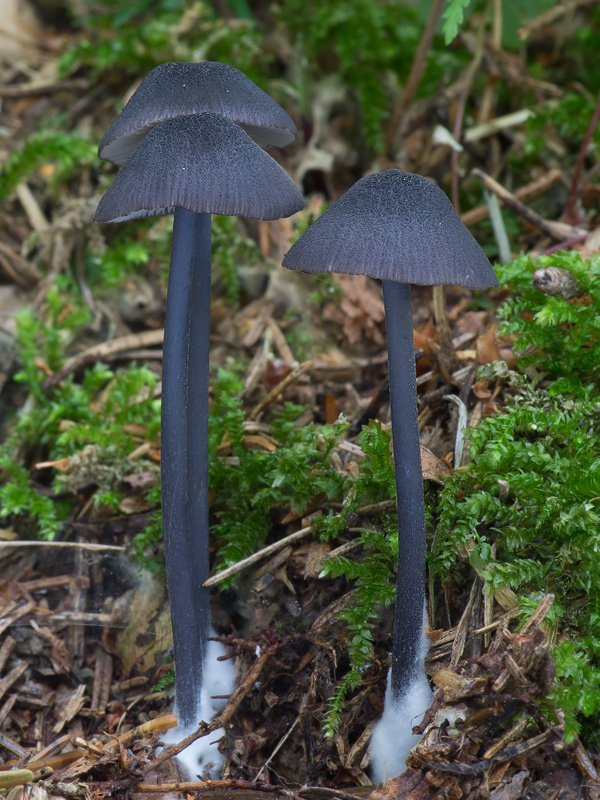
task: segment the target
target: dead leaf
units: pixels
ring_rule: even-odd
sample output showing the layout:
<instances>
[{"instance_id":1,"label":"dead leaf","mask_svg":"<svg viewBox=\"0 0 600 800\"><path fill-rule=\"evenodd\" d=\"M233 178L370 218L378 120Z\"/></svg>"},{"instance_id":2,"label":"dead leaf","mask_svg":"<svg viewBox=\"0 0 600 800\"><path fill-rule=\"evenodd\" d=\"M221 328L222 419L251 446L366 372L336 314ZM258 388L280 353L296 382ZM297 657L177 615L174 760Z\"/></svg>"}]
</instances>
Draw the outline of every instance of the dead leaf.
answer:
<instances>
[{"instance_id":1,"label":"dead leaf","mask_svg":"<svg viewBox=\"0 0 600 800\"><path fill-rule=\"evenodd\" d=\"M325 416L327 424L331 424L335 422L339 417L339 409L335 400L333 396L328 392L325 399Z\"/></svg>"},{"instance_id":2,"label":"dead leaf","mask_svg":"<svg viewBox=\"0 0 600 800\"><path fill-rule=\"evenodd\" d=\"M269 452L273 452L277 449L275 444L265 436L256 434L249 434L244 437L244 443L247 448L257 450L264 450Z\"/></svg>"},{"instance_id":3,"label":"dead leaf","mask_svg":"<svg viewBox=\"0 0 600 800\"><path fill-rule=\"evenodd\" d=\"M530 774L528 770L523 770L513 775L508 783L494 790L490 795L490 800L518 800L523 796L522 791L524 782L528 778Z\"/></svg>"},{"instance_id":4,"label":"dead leaf","mask_svg":"<svg viewBox=\"0 0 600 800\"><path fill-rule=\"evenodd\" d=\"M143 513L153 508L153 504L149 503L145 498L139 495L132 495L124 498L119 504L119 510L125 514L130 514Z\"/></svg>"},{"instance_id":5,"label":"dead leaf","mask_svg":"<svg viewBox=\"0 0 600 800\"><path fill-rule=\"evenodd\" d=\"M124 676L128 677L134 666L138 666L140 674L144 674L149 670L156 667L156 657L167 648L167 644L171 641L168 620L169 613L166 601L164 584L149 573L143 572L139 585L132 591L128 604L129 619L126 627L116 634L116 649L122 660Z\"/></svg>"},{"instance_id":6,"label":"dead leaf","mask_svg":"<svg viewBox=\"0 0 600 800\"><path fill-rule=\"evenodd\" d=\"M438 458L429 450L424 445L420 446L421 455L422 473L423 479L434 481L438 483L443 483L442 479L452 474L452 470L442 461Z\"/></svg>"},{"instance_id":7,"label":"dead leaf","mask_svg":"<svg viewBox=\"0 0 600 800\"><path fill-rule=\"evenodd\" d=\"M480 364L487 364L500 359L500 355L496 340L496 325L491 325L485 334L479 336L476 343L477 361Z\"/></svg>"},{"instance_id":8,"label":"dead leaf","mask_svg":"<svg viewBox=\"0 0 600 800\"><path fill-rule=\"evenodd\" d=\"M324 557L330 552L331 548L329 544L324 542L311 542L308 548L304 570L303 578L306 580L312 577L317 577L321 571Z\"/></svg>"},{"instance_id":9,"label":"dead leaf","mask_svg":"<svg viewBox=\"0 0 600 800\"><path fill-rule=\"evenodd\" d=\"M372 280L362 275L334 275L336 281L340 284L344 292L344 296L339 306L332 303L326 305L323 311L325 317L341 325L345 335L351 344L356 344L364 336L382 345L386 342L380 327L385 317L384 302L377 292L376 285Z\"/></svg>"}]
</instances>

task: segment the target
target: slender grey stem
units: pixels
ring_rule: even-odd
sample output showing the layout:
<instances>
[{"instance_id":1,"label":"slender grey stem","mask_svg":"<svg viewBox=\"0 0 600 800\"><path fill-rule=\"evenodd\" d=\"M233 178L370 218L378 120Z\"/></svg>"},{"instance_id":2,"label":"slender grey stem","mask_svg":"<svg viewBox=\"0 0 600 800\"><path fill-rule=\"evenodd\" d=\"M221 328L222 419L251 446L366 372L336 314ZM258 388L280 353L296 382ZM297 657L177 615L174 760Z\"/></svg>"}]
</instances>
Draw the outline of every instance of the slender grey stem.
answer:
<instances>
[{"instance_id":1,"label":"slender grey stem","mask_svg":"<svg viewBox=\"0 0 600 800\"><path fill-rule=\"evenodd\" d=\"M391 281L383 281L383 288L387 333L391 415L398 509L399 548L391 676L391 689L394 698L399 698L406 692L418 669L422 668L420 658L425 592L425 514L416 399L416 380L410 286Z\"/></svg>"},{"instance_id":2,"label":"slender grey stem","mask_svg":"<svg viewBox=\"0 0 600 800\"><path fill-rule=\"evenodd\" d=\"M176 671L176 701L180 726L196 724L202 678L202 669L209 623L209 592L201 586L208 576L208 375L210 307L211 219L209 214L196 214L178 207L175 212L166 310L162 382L161 471L163 526L165 561L174 643Z\"/></svg>"}]
</instances>

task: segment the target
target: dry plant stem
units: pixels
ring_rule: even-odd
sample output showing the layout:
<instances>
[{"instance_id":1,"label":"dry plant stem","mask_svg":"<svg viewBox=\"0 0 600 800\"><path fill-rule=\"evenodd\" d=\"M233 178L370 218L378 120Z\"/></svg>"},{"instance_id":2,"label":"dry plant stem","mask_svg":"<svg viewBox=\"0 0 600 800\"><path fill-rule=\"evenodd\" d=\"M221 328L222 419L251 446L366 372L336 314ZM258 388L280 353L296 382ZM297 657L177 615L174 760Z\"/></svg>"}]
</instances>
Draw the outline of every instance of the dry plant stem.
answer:
<instances>
[{"instance_id":1,"label":"dry plant stem","mask_svg":"<svg viewBox=\"0 0 600 800\"><path fill-rule=\"evenodd\" d=\"M452 132L455 141L460 142L462 135L463 122L467 98L471 89L481 63L483 51L483 36L484 30L482 22L477 35L475 52L472 60L465 72L465 78L459 100ZM459 154L456 150L452 149L451 154L451 199L456 213L460 213L459 207L458 190L458 158Z\"/></svg>"},{"instance_id":2,"label":"dry plant stem","mask_svg":"<svg viewBox=\"0 0 600 800\"><path fill-rule=\"evenodd\" d=\"M300 377L312 367L312 361L306 361L296 367L275 386L263 400L259 402L251 412L249 416L249 420L255 420L263 410L269 406L289 385Z\"/></svg>"},{"instance_id":3,"label":"dry plant stem","mask_svg":"<svg viewBox=\"0 0 600 800\"><path fill-rule=\"evenodd\" d=\"M161 478L165 564L173 634L176 669L175 689L179 721L184 728L195 723L202 682L202 669L208 631L210 610L208 590L201 586L208 575L208 378L210 307L211 218L209 214L197 214L177 207L174 220L166 311L163 356L161 435Z\"/></svg>"},{"instance_id":4,"label":"dry plant stem","mask_svg":"<svg viewBox=\"0 0 600 800\"><path fill-rule=\"evenodd\" d=\"M520 40L525 40L534 32L543 27L548 26L561 17L571 13L578 8L594 5L597 0L569 0L566 2L558 3L548 10L543 12L517 30Z\"/></svg>"},{"instance_id":5,"label":"dry plant stem","mask_svg":"<svg viewBox=\"0 0 600 800\"><path fill-rule=\"evenodd\" d=\"M414 58L408 78L403 92L396 103L387 126L385 141L385 151L391 159L394 154L394 148L399 133L398 129L402 118L412 100L425 71L427 58L439 19L444 6L444 0L434 0L431 9L429 17Z\"/></svg>"},{"instance_id":6,"label":"dry plant stem","mask_svg":"<svg viewBox=\"0 0 600 800\"><path fill-rule=\"evenodd\" d=\"M297 793L303 798L335 798L335 800L360 800L360 795L356 795L336 789L319 786L303 786Z\"/></svg>"},{"instance_id":7,"label":"dry plant stem","mask_svg":"<svg viewBox=\"0 0 600 800\"><path fill-rule=\"evenodd\" d=\"M440 346L441 355L446 372L451 373L455 367L456 357L452 342L452 335L446 307L445 296L445 287L442 285L433 286L432 298L433 296L433 308L434 318L438 335L438 342Z\"/></svg>"},{"instance_id":8,"label":"dry plant stem","mask_svg":"<svg viewBox=\"0 0 600 800\"><path fill-rule=\"evenodd\" d=\"M287 536L247 557L206 580L203 585L208 588L213 586L234 575L237 574L253 564L292 543L298 541L307 537L313 530L312 526L309 526Z\"/></svg>"},{"instance_id":9,"label":"dry plant stem","mask_svg":"<svg viewBox=\"0 0 600 800\"><path fill-rule=\"evenodd\" d=\"M410 285L389 281L382 281L387 329L391 413L398 508L398 564L391 673L391 689L393 697L398 698L408 689L418 669L425 599L425 511L417 413L415 360Z\"/></svg>"},{"instance_id":10,"label":"dry plant stem","mask_svg":"<svg viewBox=\"0 0 600 800\"><path fill-rule=\"evenodd\" d=\"M574 173L565 211L565 218L570 223L576 223L575 206L578 194L580 176L591 139L597 126L600 115L600 93L599 95L594 112L579 151Z\"/></svg>"},{"instance_id":11,"label":"dry plant stem","mask_svg":"<svg viewBox=\"0 0 600 800\"><path fill-rule=\"evenodd\" d=\"M45 541L41 540L37 541L2 541L0 544L0 551L6 547L16 548L27 547L73 548L79 548L96 551L124 551L128 548L126 546L108 545L94 543L78 542L67 542Z\"/></svg>"},{"instance_id":12,"label":"dry plant stem","mask_svg":"<svg viewBox=\"0 0 600 800\"><path fill-rule=\"evenodd\" d=\"M60 370L47 377L44 382L44 391L60 383L63 379L83 366L100 361L108 361L125 352L136 349L162 345L164 338L164 330L152 330L139 333L129 334L89 348L68 359Z\"/></svg>"},{"instance_id":13,"label":"dry plant stem","mask_svg":"<svg viewBox=\"0 0 600 800\"><path fill-rule=\"evenodd\" d=\"M232 790L238 789L245 794L249 792L274 794L286 798L298 798L298 796L280 786L272 784L245 781L240 779L228 779L228 780L185 782L153 784L138 784L135 788L135 792L146 793L154 793L181 792L195 793L200 791L212 793L222 792L225 797L234 797Z\"/></svg>"},{"instance_id":14,"label":"dry plant stem","mask_svg":"<svg viewBox=\"0 0 600 800\"><path fill-rule=\"evenodd\" d=\"M568 249L574 245L586 240L590 234L588 230L573 239L561 242L543 251L542 250L542 255L548 255L558 251L562 249Z\"/></svg>"},{"instance_id":15,"label":"dry plant stem","mask_svg":"<svg viewBox=\"0 0 600 800\"><path fill-rule=\"evenodd\" d=\"M440 345L443 365L447 372L452 372L456 365L456 359L445 301L445 289L442 285L433 287L433 299L434 317L438 334L438 341ZM483 47L483 26L481 26L478 33L475 54L466 71L464 86L460 96L453 128L453 136L456 141L460 141L462 130L466 101L481 62ZM459 214L458 185L458 161L459 153L453 148L451 154L451 197L454 208Z\"/></svg>"},{"instance_id":16,"label":"dry plant stem","mask_svg":"<svg viewBox=\"0 0 600 800\"><path fill-rule=\"evenodd\" d=\"M584 229L560 222L553 222L546 220L538 214L524 205L510 192L503 187L489 175L479 169L474 169L471 174L476 178L490 191L497 195L501 201L510 207L532 225L558 241L574 239L587 233Z\"/></svg>"},{"instance_id":17,"label":"dry plant stem","mask_svg":"<svg viewBox=\"0 0 600 800\"><path fill-rule=\"evenodd\" d=\"M209 588L242 571L253 564L267 557L291 544L301 540L305 538L313 532L313 526L308 526L281 539L265 547L246 558L212 576L205 581L203 586ZM357 515L363 515L389 507L393 505L393 501L383 501L383 502L362 507L357 510Z\"/></svg>"},{"instance_id":18,"label":"dry plant stem","mask_svg":"<svg viewBox=\"0 0 600 800\"><path fill-rule=\"evenodd\" d=\"M515 191L514 196L520 201L525 202L543 193L553 185L562 175L561 169L554 168L534 180L524 185ZM466 226L469 227L489 217L489 206L486 204L477 207L461 214L461 219Z\"/></svg>"}]
</instances>

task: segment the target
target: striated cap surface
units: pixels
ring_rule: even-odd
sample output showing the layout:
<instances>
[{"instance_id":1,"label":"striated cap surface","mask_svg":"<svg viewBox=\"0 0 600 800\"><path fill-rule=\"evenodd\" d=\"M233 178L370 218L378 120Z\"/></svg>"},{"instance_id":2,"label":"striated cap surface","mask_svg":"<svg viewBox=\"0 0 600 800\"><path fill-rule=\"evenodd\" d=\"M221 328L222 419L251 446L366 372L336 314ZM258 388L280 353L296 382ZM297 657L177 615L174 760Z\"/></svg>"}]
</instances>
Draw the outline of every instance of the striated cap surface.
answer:
<instances>
[{"instance_id":1,"label":"striated cap surface","mask_svg":"<svg viewBox=\"0 0 600 800\"><path fill-rule=\"evenodd\" d=\"M260 145L284 146L294 141L297 133L294 123L283 109L244 74L232 66L216 62L184 63L169 62L154 68L146 77L132 96L115 122L102 138L98 148L99 157L119 165L123 165L135 147L153 126L170 118L207 112L219 114L239 124Z\"/></svg>"},{"instance_id":2,"label":"striated cap surface","mask_svg":"<svg viewBox=\"0 0 600 800\"><path fill-rule=\"evenodd\" d=\"M421 176L391 169L361 179L316 220L298 240L283 259L283 267L311 272L333 272L367 275L374 278L421 285L455 285L483 289L497 286L498 282L490 263L478 244L461 220L443 191L431 181Z\"/></svg>"},{"instance_id":3,"label":"striated cap surface","mask_svg":"<svg viewBox=\"0 0 600 800\"><path fill-rule=\"evenodd\" d=\"M236 124L215 114L201 114L175 118L156 125L138 145L101 200L94 218L94 222L118 222L138 218L172 213L177 206L198 213L208 213L266 219L285 217L301 209L304 204L302 195L287 173Z\"/></svg>"}]
</instances>

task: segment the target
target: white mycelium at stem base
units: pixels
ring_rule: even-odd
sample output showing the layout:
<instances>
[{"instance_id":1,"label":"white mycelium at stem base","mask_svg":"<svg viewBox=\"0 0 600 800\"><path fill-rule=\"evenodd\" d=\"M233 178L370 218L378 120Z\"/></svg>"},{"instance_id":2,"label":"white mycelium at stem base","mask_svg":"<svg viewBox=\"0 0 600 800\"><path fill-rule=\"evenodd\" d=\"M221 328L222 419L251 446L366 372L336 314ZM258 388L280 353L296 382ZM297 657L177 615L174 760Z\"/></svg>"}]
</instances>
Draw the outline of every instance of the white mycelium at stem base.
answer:
<instances>
[{"instance_id":1,"label":"white mycelium at stem base","mask_svg":"<svg viewBox=\"0 0 600 800\"><path fill-rule=\"evenodd\" d=\"M370 744L371 764L371 776L374 782L383 782L402 773L406 767L406 760L411 749L418 743L420 735L412 733L412 728L420 722L432 701L432 694L425 672L425 660L428 649L428 640L426 634L427 624L426 615L424 611L420 650L415 665L415 671L408 682L408 686L401 696L394 697L391 686L391 668L388 674L385 699L384 712L374 729Z\"/></svg>"},{"instance_id":2,"label":"white mycelium at stem base","mask_svg":"<svg viewBox=\"0 0 600 800\"><path fill-rule=\"evenodd\" d=\"M233 692L235 681L235 666L233 660L218 661L218 658L227 654L226 648L219 642L208 641L202 669L202 688L193 724L180 725L169 731L161 740L166 744L177 743L198 729L196 724L201 720L209 722L222 711L226 704L226 700L221 698ZM198 739L178 755L177 759L187 772L189 780L196 780L197 776L215 779L220 777L224 756L219 750L218 743L225 733L223 729L217 729L210 734ZM175 714L179 710L176 703ZM222 699L211 699L216 696ZM208 635L214 635L209 630Z\"/></svg>"}]
</instances>

